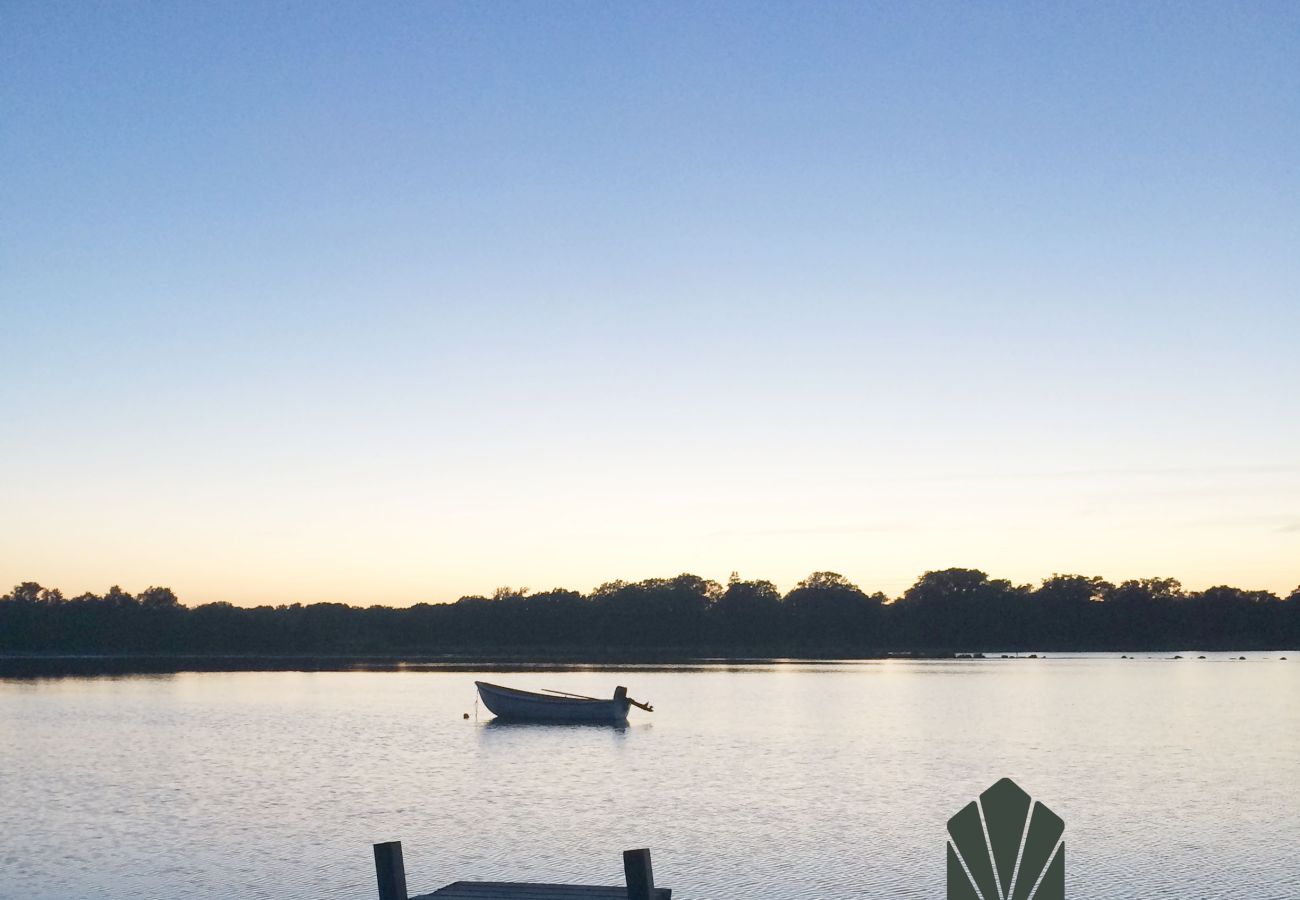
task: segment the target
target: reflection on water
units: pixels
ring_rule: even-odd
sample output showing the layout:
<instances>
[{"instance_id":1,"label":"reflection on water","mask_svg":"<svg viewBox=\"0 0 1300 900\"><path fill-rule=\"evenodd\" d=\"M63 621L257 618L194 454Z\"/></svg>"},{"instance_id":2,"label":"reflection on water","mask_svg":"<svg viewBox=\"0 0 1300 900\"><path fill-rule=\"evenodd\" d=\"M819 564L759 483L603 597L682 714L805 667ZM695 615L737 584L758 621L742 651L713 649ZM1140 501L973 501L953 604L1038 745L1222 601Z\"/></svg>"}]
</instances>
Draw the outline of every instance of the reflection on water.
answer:
<instances>
[{"instance_id":1,"label":"reflection on water","mask_svg":"<svg viewBox=\"0 0 1300 900\"><path fill-rule=\"evenodd\" d=\"M543 732L562 734L572 731L582 732L595 731L605 731L621 735L626 734L630 726L627 722L558 721L539 722L498 718L491 718L482 724L481 734L506 733L518 731L531 735L539 735ZM641 726L647 728L651 726Z\"/></svg>"},{"instance_id":2,"label":"reflection on water","mask_svg":"<svg viewBox=\"0 0 1300 900\"><path fill-rule=\"evenodd\" d=\"M520 671L493 679L526 689L553 688L603 697L618 683L655 701L654 715L632 710L627 726L498 723L474 705L476 671L429 667L397 671L189 673L130 677L0 679L0 897L55 898L373 898L370 842L403 839L410 887L419 892L462 877L619 884L622 848L652 846L657 880L683 899L941 897L946 817L998 777L1011 776L1066 820L1068 895L1078 898L1300 897L1300 868L1292 845L1300 821L1300 652L1182 660L1105 658L748 664L722 667L593 667Z\"/></svg>"}]
</instances>

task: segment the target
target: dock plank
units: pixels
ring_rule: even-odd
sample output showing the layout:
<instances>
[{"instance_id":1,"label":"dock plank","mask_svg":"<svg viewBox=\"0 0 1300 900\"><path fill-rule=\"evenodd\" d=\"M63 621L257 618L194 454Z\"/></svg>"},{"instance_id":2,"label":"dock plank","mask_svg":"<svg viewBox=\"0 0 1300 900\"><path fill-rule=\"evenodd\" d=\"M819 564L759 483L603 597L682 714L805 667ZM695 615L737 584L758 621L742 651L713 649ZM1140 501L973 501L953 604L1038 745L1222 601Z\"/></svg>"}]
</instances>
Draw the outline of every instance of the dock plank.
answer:
<instances>
[{"instance_id":1,"label":"dock plank","mask_svg":"<svg viewBox=\"0 0 1300 900\"><path fill-rule=\"evenodd\" d=\"M410 900L628 900L627 888L623 886L603 886L507 882L458 881L431 893L420 895ZM671 900L671 889L655 889L655 900Z\"/></svg>"}]
</instances>

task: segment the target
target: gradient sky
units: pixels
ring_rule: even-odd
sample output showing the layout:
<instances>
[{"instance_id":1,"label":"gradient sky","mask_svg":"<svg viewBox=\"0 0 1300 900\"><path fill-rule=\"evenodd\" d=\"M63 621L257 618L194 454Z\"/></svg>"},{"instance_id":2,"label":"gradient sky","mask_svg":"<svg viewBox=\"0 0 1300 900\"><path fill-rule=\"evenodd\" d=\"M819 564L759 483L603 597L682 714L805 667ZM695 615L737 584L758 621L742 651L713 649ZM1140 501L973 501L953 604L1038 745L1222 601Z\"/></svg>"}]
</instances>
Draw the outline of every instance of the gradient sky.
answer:
<instances>
[{"instance_id":1,"label":"gradient sky","mask_svg":"<svg viewBox=\"0 0 1300 900\"><path fill-rule=\"evenodd\" d=\"M1026 583L1058 571L1290 591L1300 580L1300 7L1293 3L880 4L660 3L2 3L0 29L0 589L24 579L77 591L170 584L185 602L441 601L506 585L587 589L607 579L738 572L789 587L812 570L830 569L894 595L927 569L966 565Z\"/></svg>"}]
</instances>

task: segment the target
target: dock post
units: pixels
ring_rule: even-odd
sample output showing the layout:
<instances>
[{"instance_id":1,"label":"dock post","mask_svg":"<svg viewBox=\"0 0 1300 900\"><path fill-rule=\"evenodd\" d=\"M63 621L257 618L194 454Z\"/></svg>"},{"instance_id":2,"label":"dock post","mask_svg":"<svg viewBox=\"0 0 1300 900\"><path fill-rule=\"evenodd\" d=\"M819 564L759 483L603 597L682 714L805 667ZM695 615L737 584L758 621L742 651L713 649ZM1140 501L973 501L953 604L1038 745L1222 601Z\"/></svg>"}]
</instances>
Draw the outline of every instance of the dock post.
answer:
<instances>
[{"instance_id":1,"label":"dock post","mask_svg":"<svg viewBox=\"0 0 1300 900\"><path fill-rule=\"evenodd\" d=\"M655 891L651 860L650 849L627 849L623 854L628 900L652 900Z\"/></svg>"},{"instance_id":2,"label":"dock post","mask_svg":"<svg viewBox=\"0 0 1300 900\"><path fill-rule=\"evenodd\" d=\"M384 843L375 843L373 847L379 895L379 900L408 900L401 841L393 841Z\"/></svg>"}]
</instances>

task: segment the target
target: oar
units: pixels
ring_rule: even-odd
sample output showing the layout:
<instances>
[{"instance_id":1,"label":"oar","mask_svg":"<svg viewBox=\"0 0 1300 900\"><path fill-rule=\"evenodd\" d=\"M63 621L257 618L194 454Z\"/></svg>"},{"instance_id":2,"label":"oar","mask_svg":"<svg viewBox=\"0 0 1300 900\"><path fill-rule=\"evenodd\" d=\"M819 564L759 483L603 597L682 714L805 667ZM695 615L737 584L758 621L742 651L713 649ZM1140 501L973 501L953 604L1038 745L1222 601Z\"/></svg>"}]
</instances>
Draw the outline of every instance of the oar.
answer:
<instances>
[{"instance_id":1,"label":"oar","mask_svg":"<svg viewBox=\"0 0 1300 900\"><path fill-rule=\"evenodd\" d=\"M598 700L601 699L572 693L549 689L542 689L543 692L551 693L574 698L588 700Z\"/></svg>"},{"instance_id":2,"label":"oar","mask_svg":"<svg viewBox=\"0 0 1300 900\"><path fill-rule=\"evenodd\" d=\"M596 698L582 695L550 689L541 689L545 692L578 699L591 700L600 702L600 698ZM636 701L629 697L624 697L629 703L648 712L655 711L651 705Z\"/></svg>"}]
</instances>

